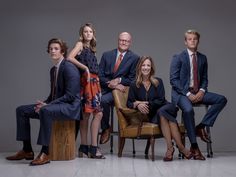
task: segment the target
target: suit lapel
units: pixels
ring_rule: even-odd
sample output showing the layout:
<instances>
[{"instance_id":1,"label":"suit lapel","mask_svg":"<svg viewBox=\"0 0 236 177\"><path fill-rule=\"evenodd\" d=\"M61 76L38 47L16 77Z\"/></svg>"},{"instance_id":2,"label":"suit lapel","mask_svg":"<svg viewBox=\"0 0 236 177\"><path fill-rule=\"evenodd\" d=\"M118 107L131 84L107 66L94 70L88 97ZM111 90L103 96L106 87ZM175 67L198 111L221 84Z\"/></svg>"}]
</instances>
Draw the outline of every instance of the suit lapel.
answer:
<instances>
[{"instance_id":1,"label":"suit lapel","mask_svg":"<svg viewBox=\"0 0 236 177\"><path fill-rule=\"evenodd\" d=\"M127 51L120 64L115 74L119 73L120 69L124 67L125 67L125 65L128 60L130 55L130 51Z\"/></svg>"},{"instance_id":2,"label":"suit lapel","mask_svg":"<svg viewBox=\"0 0 236 177\"><path fill-rule=\"evenodd\" d=\"M190 74L190 59L187 51L186 49L184 53L184 57L187 67L187 73Z\"/></svg>"},{"instance_id":3,"label":"suit lapel","mask_svg":"<svg viewBox=\"0 0 236 177\"><path fill-rule=\"evenodd\" d=\"M198 52L197 53L197 58L198 72L198 77L200 81L200 72L202 64L202 58L200 56Z\"/></svg>"},{"instance_id":4,"label":"suit lapel","mask_svg":"<svg viewBox=\"0 0 236 177\"><path fill-rule=\"evenodd\" d=\"M59 91L61 90L61 86L63 85L62 81L63 83L63 78L62 80L63 76L62 74L63 72L65 63L65 59L64 58L59 67L57 78L56 93L56 97L58 97Z\"/></svg>"},{"instance_id":5,"label":"suit lapel","mask_svg":"<svg viewBox=\"0 0 236 177\"><path fill-rule=\"evenodd\" d=\"M110 69L113 74L114 67L116 62L117 53L117 49L113 50L110 60L111 64L110 66L112 67Z\"/></svg>"}]
</instances>

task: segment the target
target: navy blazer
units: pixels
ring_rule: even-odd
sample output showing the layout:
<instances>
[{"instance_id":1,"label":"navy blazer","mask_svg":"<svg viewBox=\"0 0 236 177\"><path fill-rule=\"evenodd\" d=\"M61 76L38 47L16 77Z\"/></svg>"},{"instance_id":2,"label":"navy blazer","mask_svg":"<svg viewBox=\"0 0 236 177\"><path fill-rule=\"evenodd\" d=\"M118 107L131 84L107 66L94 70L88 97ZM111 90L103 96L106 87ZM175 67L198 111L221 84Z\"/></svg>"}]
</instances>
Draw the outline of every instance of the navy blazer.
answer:
<instances>
[{"instance_id":1,"label":"navy blazer","mask_svg":"<svg viewBox=\"0 0 236 177\"><path fill-rule=\"evenodd\" d=\"M139 88L136 85L136 81L133 81L130 85L127 102L127 107L133 109L133 103L138 100L139 101L147 101L149 104L149 112L148 116L149 118L153 118L156 114L158 109L167 103L166 99L165 98L165 91L162 79L161 78L157 78L159 83L157 87L155 87L152 83L148 91L147 92L143 84L141 84Z\"/></svg>"},{"instance_id":2,"label":"navy blazer","mask_svg":"<svg viewBox=\"0 0 236 177\"><path fill-rule=\"evenodd\" d=\"M177 104L181 95L185 95L189 92L190 78L190 61L187 49L181 53L177 55L174 55L171 63L170 72L170 83L172 86L172 103ZM207 57L201 53L197 52L197 56L198 72L199 83L199 88L203 88L206 92L207 91L208 83L208 71Z\"/></svg>"},{"instance_id":3,"label":"navy blazer","mask_svg":"<svg viewBox=\"0 0 236 177\"><path fill-rule=\"evenodd\" d=\"M135 78L136 70L136 66L139 59L139 56L138 56L131 51L129 49L126 53L119 67L115 73L113 72L116 61L117 53L117 49L114 49L114 50L103 53L102 57L99 64L99 77L102 90L103 95L104 94L111 91L111 90L108 86L107 82L113 79L121 77L121 84L125 86L129 86L132 80L133 81Z\"/></svg>"},{"instance_id":4,"label":"navy blazer","mask_svg":"<svg viewBox=\"0 0 236 177\"><path fill-rule=\"evenodd\" d=\"M61 108L62 117L75 119L79 120L80 118L81 101L80 100L80 75L79 71L74 64L70 63L64 59L63 60L60 65L58 72L56 90L56 95L54 100L50 99L52 98L51 93L52 95L52 88L53 72L53 68L51 68L50 72L51 90L50 94L45 102L48 104L61 104L60 108Z\"/></svg>"}]
</instances>

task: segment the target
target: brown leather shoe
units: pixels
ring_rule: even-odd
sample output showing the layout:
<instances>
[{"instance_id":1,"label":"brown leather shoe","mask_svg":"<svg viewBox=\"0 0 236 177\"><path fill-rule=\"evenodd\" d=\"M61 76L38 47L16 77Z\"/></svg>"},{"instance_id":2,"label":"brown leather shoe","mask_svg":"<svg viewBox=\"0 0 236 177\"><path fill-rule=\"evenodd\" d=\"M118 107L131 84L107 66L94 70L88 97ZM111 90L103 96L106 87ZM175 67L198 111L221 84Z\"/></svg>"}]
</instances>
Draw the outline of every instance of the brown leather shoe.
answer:
<instances>
[{"instance_id":1,"label":"brown leather shoe","mask_svg":"<svg viewBox=\"0 0 236 177\"><path fill-rule=\"evenodd\" d=\"M44 153L41 153L28 165L32 166L43 165L49 163L50 163L50 161L49 156Z\"/></svg>"},{"instance_id":2,"label":"brown leather shoe","mask_svg":"<svg viewBox=\"0 0 236 177\"><path fill-rule=\"evenodd\" d=\"M26 152L23 150L20 151L15 154L11 156L6 157L7 160L20 160L24 159L29 160L33 160L34 158L34 153L32 152Z\"/></svg>"},{"instance_id":3,"label":"brown leather shoe","mask_svg":"<svg viewBox=\"0 0 236 177\"><path fill-rule=\"evenodd\" d=\"M104 144L109 141L110 137L111 129L110 127L107 129L103 130L100 138L100 144Z\"/></svg>"},{"instance_id":4,"label":"brown leather shoe","mask_svg":"<svg viewBox=\"0 0 236 177\"><path fill-rule=\"evenodd\" d=\"M208 135L204 128L196 128L196 135L200 137L202 141L203 141L207 143L211 143L211 140L210 140Z\"/></svg>"},{"instance_id":5,"label":"brown leather shoe","mask_svg":"<svg viewBox=\"0 0 236 177\"><path fill-rule=\"evenodd\" d=\"M205 160L205 158L202 154L199 148L193 149L191 146L190 150L193 156L194 160Z\"/></svg>"}]
</instances>

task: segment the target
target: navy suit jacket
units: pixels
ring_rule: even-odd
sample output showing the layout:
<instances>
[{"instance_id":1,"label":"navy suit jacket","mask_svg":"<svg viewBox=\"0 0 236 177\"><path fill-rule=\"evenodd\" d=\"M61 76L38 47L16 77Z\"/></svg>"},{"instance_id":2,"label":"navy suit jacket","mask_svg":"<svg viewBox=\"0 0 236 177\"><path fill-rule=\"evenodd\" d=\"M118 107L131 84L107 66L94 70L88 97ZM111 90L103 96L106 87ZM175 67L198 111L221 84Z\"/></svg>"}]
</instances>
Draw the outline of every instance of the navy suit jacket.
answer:
<instances>
[{"instance_id":1,"label":"navy suit jacket","mask_svg":"<svg viewBox=\"0 0 236 177\"><path fill-rule=\"evenodd\" d=\"M189 92L190 78L190 61L187 49L181 53L177 55L174 55L171 63L170 72L170 83L172 86L172 101L174 104L178 104L179 99L181 95L187 96L185 95ZM198 69L199 87L207 91L208 83L208 71L207 57L201 53L197 52L197 59Z\"/></svg>"},{"instance_id":2,"label":"navy suit jacket","mask_svg":"<svg viewBox=\"0 0 236 177\"><path fill-rule=\"evenodd\" d=\"M53 69L52 67L50 71L51 85L51 90L50 94L45 102L48 104L60 104L61 117L64 118L70 118L79 120L80 118L81 101L80 100L80 75L79 71L76 67L76 66L69 62L64 59L63 60L60 65L58 72L57 79L56 91L56 95L54 100L51 99L52 89L53 73Z\"/></svg>"},{"instance_id":3,"label":"navy suit jacket","mask_svg":"<svg viewBox=\"0 0 236 177\"><path fill-rule=\"evenodd\" d=\"M102 90L103 95L104 94L108 92L112 91L108 86L107 82L113 79L117 78L121 78L121 84L125 86L129 86L132 80L133 81L135 78L136 70L136 66L139 59L139 56L138 56L132 52L133 51L128 50L123 58L121 63L119 66L119 67L115 73L113 72L116 61L117 53L117 49L114 49L114 50L106 52L102 55L99 66L99 77Z\"/></svg>"}]
</instances>

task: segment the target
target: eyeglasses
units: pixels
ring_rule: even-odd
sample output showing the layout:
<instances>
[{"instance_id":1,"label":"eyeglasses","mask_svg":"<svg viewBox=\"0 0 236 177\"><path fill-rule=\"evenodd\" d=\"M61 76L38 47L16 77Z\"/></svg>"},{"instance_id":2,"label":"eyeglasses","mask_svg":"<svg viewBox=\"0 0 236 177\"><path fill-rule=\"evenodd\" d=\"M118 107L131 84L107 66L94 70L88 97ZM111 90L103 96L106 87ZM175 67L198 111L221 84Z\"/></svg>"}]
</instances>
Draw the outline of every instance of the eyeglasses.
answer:
<instances>
[{"instance_id":1,"label":"eyeglasses","mask_svg":"<svg viewBox=\"0 0 236 177\"><path fill-rule=\"evenodd\" d=\"M129 40L127 40L119 39L119 42L128 43L132 42Z\"/></svg>"}]
</instances>

